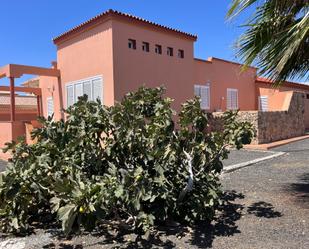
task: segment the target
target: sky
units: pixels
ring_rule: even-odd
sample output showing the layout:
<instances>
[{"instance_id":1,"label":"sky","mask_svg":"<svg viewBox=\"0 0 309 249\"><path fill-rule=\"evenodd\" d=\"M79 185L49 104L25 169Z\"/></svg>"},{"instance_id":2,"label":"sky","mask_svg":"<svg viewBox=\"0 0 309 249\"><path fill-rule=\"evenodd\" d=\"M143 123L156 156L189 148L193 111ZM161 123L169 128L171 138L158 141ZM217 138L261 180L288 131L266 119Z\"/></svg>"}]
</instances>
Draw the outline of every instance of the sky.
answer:
<instances>
[{"instance_id":1,"label":"sky","mask_svg":"<svg viewBox=\"0 0 309 249\"><path fill-rule=\"evenodd\" d=\"M238 19L231 22L226 21L225 16L229 6L230 0L164 0L63 0L1 0L0 11L1 34L0 35L0 67L10 63L49 67L52 60L56 60L56 48L52 41L52 38L89 19L109 9L113 9L141 17L151 21L190 33L198 35L198 39L194 46L195 52L195 57L205 59L211 56L229 60L237 61L234 55L235 51L232 46L236 39L243 31L239 26L243 20L248 17L243 16ZM25 78L17 80L18 85Z\"/></svg>"}]
</instances>

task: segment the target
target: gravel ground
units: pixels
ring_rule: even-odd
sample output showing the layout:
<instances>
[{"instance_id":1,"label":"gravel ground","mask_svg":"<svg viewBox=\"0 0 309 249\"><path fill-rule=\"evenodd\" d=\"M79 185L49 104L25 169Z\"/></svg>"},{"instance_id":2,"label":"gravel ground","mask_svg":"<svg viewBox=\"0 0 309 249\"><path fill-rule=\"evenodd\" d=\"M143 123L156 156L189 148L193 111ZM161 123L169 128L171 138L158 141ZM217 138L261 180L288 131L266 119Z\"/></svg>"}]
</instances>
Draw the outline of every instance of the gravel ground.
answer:
<instances>
[{"instance_id":1,"label":"gravel ground","mask_svg":"<svg viewBox=\"0 0 309 249\"><path fill-rule=\"evenodd\" d=\"M262 151L248 150L242 149L240 150L231 150L230 155L229 153L229 158L223 161L223 163L224 167L232 165L249 161L260 158L268 156L272 154L271 152L267 151Z\"/></svg>"},{"instance_id":2,"label":"gravel ground","mask_svg":"<svg viewBox=\"0 0 309 249\"><path fill-rule=\"evenodd\" d=\"M0 248L22 248L49 248L76 249L85 248L90 249L105 248L194 248L235 249L304 249L309 247L309 139L274 149L278 151L287 151L286 155L223 175L222 181L226 194L227 203L217 215L216 220L211 224L202 224L192 229L184 227L166 230L162 228L158 230L158 235L147 242L142 238L138 238L133 234L119 234L104 232L100 234L87 234L69 239L58 238L57 231L39 231L36 235L12 240L0 237Z\"/></svg>"}]
</instances>

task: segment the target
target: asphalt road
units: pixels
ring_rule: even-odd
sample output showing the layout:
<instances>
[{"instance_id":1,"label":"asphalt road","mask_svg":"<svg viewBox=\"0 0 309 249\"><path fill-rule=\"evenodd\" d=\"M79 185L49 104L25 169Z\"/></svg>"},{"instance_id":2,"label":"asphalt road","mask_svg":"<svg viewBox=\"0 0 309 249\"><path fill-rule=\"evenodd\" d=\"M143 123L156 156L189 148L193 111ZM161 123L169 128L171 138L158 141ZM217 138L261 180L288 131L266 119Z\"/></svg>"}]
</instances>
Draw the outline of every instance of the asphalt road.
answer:
<instances>
[{"instance_id":1,"label":"asphalt road","mask_svg":"<svg viewBox=\"0 0 309 249\"><path fill-rule=\"evenodd\" d=\"M228 159L224 160L223 163L224 167L249 161L256 159L265 157L271 155L272 153L266 151L262 151L248 150L240 149L242 150L231 150L229 155Z\"/></svg>"}]
</instances>

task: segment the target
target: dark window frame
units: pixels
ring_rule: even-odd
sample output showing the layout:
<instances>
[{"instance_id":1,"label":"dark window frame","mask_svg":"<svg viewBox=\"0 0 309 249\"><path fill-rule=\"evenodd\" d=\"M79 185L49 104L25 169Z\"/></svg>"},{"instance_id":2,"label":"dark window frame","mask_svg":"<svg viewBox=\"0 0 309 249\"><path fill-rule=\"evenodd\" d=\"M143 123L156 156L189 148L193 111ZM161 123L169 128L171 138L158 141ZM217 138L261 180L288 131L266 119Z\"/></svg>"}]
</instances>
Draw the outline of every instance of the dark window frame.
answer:
<instances>
[{"instance_id":1,"label":"dark window frame","mask_svg":"<svg viewBox=\"0 0 309 249\"><path fill-rule=\"evenodd\" d=\"M142 44L142 50L145 52L150 52L150 43L148 42L143 41Z\"/></svg>"},{"instance_id":2,"label":"dark window frame","mask_svg":"<svg viewBox=\"0 0 309 249\"><path fill-rule=\"evenodd\" d=\"M136 40L132 39L128 39L128 47L129 49L133 49L136 50Z\"/></svg>"},{"instance_id":3,"label":"dark window frame","mask_svg":"<svg viewBox=\"0 0 309 249\"><path fill-rule=\"evenodd\" d=\"M167 55L171 57L173 57L174 53L174 49L171 47L167 47Z\"/></svg>"},{"instance_id":4,"label":"dark window frame","mask_svg":"<svg viewBox=\"0 0 309 249\"><path fill-rule=\"evenodd\" d=\"M162 46L158 44L156 44L155 47L155 53L158 54L162 54Z\"/></svg>"},{"instance_id":5,"label":"dark window frame","mask_svg":"<svg viewBox=\"0 0 309 249\"><path fill-rule=\"evenodd\" d=\"M184 50L182 49L178 49L178 58L179 58L183 59L184 57Z\"/></svg>"}]
</instances>

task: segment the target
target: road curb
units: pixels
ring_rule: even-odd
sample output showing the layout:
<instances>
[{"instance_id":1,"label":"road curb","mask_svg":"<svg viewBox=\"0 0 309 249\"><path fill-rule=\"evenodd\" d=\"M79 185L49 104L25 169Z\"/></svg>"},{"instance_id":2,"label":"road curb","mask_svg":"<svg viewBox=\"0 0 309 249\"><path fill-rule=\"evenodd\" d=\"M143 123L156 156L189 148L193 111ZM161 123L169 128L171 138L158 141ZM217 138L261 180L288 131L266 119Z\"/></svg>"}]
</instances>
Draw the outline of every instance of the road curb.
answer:
<instances>
[{"instance_id":1,"label":"road curb","mask_svg":"<svg viewBox=\"0 0 309 249\"><path fill-rule=\"evenodd\" d=\"M236 170L253 165L260 162L272 159L283 155L287 153L284 152L274 152L276 153L271 153L273 154L265 157L259 158L245 162L228 166L224 167L222 173L229 173Z\"/></svg>"}]
</instances>

